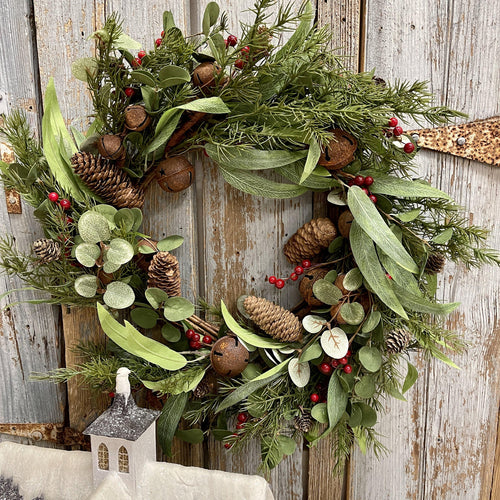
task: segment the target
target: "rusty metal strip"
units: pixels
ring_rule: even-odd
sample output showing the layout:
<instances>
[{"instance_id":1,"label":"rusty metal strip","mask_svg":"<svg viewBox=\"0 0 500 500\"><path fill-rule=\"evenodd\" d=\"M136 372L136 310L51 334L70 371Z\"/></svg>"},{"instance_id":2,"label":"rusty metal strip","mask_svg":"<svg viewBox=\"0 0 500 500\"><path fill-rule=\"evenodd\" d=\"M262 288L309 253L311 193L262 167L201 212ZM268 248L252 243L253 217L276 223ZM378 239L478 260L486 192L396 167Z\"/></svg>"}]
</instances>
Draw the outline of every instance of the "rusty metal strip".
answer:
<instances>
[{"instance_id":1,"label":"rusty metal strip","mask_svg":"<svg viewBox=\"0 0 500 500\"><path fill-rule=\"evenodd\" d=\"M6 423L0 425L0 433L29 439L35 441L46 441L66 446L70 446L79 445L86 449L89 448L89 439L81 433L60 423Z\"/></svg>"},{"instance_id":2,"label":"rusty metal strip","mask_svg":"<svg viewBox=\"0 0 500 500\"><path fill-rule=\"evenodd\" d=\"M22 212L21 198L18 192L14 190L5 190L5 194L7 209L8 214L21 214Z\"/></svg>"},{"instance_id":3,"label":"rusty metal strip","mask_svg":"<svg viewBox=\"0 0 500 500\"><path fill-rule=\"evenodd\" d=\"M498 116L482 120L478 120L460 125L455 125L430 129L423 129L408 131L407 133L411 135L418 135L418 146L425 148L450 154L496 166L500 166L500 118Z\"/></svg>"}]
</instances>

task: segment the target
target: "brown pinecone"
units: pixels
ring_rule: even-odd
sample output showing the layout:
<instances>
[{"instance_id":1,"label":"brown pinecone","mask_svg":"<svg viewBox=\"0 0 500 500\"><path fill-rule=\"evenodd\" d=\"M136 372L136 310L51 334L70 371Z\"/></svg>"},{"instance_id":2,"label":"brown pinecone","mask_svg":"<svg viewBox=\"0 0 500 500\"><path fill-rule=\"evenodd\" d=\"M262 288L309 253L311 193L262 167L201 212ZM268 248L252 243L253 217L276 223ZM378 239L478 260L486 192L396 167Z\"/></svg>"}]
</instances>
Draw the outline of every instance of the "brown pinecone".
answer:
<instances>
[{"instance_id":1,"label":"brown pinecone","mask_svg":"<svg viewBox=\"0 0 500 500\"><path fill-rule=\"evenodd\" d=\"M301 227L288 241L285 245L283 250L285 255L291 264L298 264L305 259L309 259L317 255L331 243L337 234L336 228L331 220L327 218L318 218L312 220Z\"/></svg>"},{"instance_id":2,"label":"brown pinecone","mask_svg":"<svg viewBox=\"0 0 500 500\"><path fill-rule=\"evenodd\" d=\"M87 152L78 152L71 159L71 163L75 172L90 189L96 194L103 198L104 201L113 205L119 208L132 208L136 207L141 208L144 203L144 192L139 188L134 186L132 181L126 173L114 163L100 156L96 156Z\"/></svg>"},{"instance_id":3,"label":"brown pinecone","mask_svg":"<svg viewBox=\"0 0 500 500\"><path fill-rule=\"evenodd\" d=\"M389 354L393 354L400 353L406 349L410 342L413 335L408 331L404 329L400 328L392 331L386 336L386 349Z\"/></svg>"},{"instance_id":4,"label":"brown pinecone","mask_svg":"<svg viewBox=\"0 0 500 500\"><path fill-rule=\"evenodd\" d=\"M59 259L61 255L61 245L57 242L53 240L49 239L42 238L35 241L33 244L34 253L36 254L39 259L39 264L45 264Z\"/></svg>"},{"instance_id":5,"label":"brown pinecone","mask_svg":"<svg viewBox=\"0 0 500 500\"><path fill-rule=\"evenodd\" d=\"M260 328L269 335L277 340L284 342L293 342L302 339L301 323L297 317L289 311L271 302L266 299L253 296L248 296L244 302L244 307L250 318Z\"/></svg>"},{"instance_id":6,"label":"brown pinecone","mask_svg":"<svg viewBox=\"0 0 500 500\"><path fill-rule=\"evenodd\" d=\"M304 433L310 432L309 431L313 423L313 419L310 413L306 412L303 412L302 414L295 417L294 420L294 428Z\"/></svg>"},{"instance_id":7,"label":"brown pinecone","mask_svg":"<svg viewBox=\"0 0 500 500\"><path fill-rule=\"evenodd\" d=\"M446 260L444 255L440 253L433 253L428 256L428 259L425 267L425 271L430 274L434 274L439 273L443 270Z\"/></svg>"},{"instance_id":8,"label":"brown pinecone","mask_svg":"<svg viewBox=\"0 0 500 500\"><path fill-rule=\"evenodd\" d=\"M193 396L198 399L201 399L205 397L211 392L210 387L210 385L207 380L203 379L202 379L200 383L198 385L193 391Z\"/></svg>"},{"instance_id":9,"label":"brown pinecone","mask_svg":"<svg viewBox=\"0 0 500 500\"><path fill-rule=\"evenodd\" d=\"M148 268L148 288L158 288L163 290L171 297L181 295L181 288L180 271L178 259L173 255L168 252L164 252L162 251L155 254Z\"/></svg>"}]
</instances>

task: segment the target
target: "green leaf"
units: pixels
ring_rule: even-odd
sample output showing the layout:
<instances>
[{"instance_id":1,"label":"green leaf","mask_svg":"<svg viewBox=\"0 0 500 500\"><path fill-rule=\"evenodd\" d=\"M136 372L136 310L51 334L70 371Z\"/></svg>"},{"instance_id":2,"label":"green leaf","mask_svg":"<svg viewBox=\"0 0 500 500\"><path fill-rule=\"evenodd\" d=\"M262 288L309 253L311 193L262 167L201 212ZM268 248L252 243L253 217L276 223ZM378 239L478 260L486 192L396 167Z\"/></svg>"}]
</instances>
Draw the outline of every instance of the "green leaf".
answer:
<instances>
[{"instance_id":1,"label":"green leaf","mask_svg":"<svg viewBox=\"0 0 500 500\"><path fill-rule=\"evenodd\" d=\"M130 311L130 316L132 320L141 328L150 329L155 327L159 318L159 316L155 311L148 308L137 307Z\"/></svg>"},{"instance_id":2,"label":"green leaf","mask_svg":"<svg viewBox=\"0 0 500 500\"><path fill-rule=\"evenodd\" d=\"M160 416L158 419L157 424L158 440L163 451L167 456L171 457L172 453L171 449L173 438L177 429L180 420L184 412L188 399L188 393L182 393L171 397L170 396L164 405Z\"/></svg>"},{"instance_id":3,"label":"green leaf","mask_svg":"<svg viewBox=\"0 0 500 500\"><path fill-rule=\"evenodd\" d=\"M220 9L216 2L209 2L206 7L204 13L202 24L202 29L205 36L209 36L211 26L215 25L217 21L219 15Z\"/></svg>"},{"instance_id":4,"label":"green leaf","mask_svg":"<svg viewBox=\"0 0 500 500\"><path fill-rule=\"evenodd\" d=\"M460 302L440 304L431 302L422 296L417 296L406 289L394 283L394 290L397 294L402 305L408 309L416 312L432 314L441 314L445 315L454 311L460 304Z\"/></svg>"},{"instance_id":5,"label":"green leaf","mask_svg":"<svg viewBox=\"0 0 500 500\"><path fill-rule=\"evenodd\" d=\"M338 185L338 181L330 177L329 178L318 175L316 175L316 169L301 185L310 189L325 191L333 187ZM301 160L294 163L281 167L277 167L275 170L277 173L295 184L299 184L301 179L304 167L304 160Z\"/></svg>"},{"instance_id":6,"label":"green leaf","mask_svg":"<svg viewBox=\"0 0 500 500\"><path fill-rule=\"evenodd\" d=\"M97 59L89 57L85 57L79 59L72 63L71 68L72 75L77 79L87 83L89 75L91 78L95 77L97 70L98 66Z\"/></svg>"},{"instance_id":7,"label":"green leaf","mask_svg":"<svg viewBox=\"0 0 500 500\"><path fill-rule=\"evenodd\" d=\"M381 313L378 311L372 311L367 318L361 329L362 334L363 333L368 333L372 331L377 327L380 322L381 318Z\"/></svg>"},{"instance_id":8,"label":"green leaf","mask_svg":"<svg viewBox=\"0 0 500 500\"><path fill-rule=\"evenodd\" d=\"M204 436L202 429L192 429L182 430L178 429L175 433L175 437L176 437L187 443L192 444L198 444L203 442Z\"/></svg>"},{"instance_id":9,"label":"green leaf","mask_svg":"<svg viewBox=\"0 0 500 500\"><path fill-rule=\"evenodd\" d=\"M169 252L181 246L184 241L184 237L176 235L172 235L163 239L158 242L157 247L159 251Z\"/></svg>"},{"instance_id":10,"label":"green leaf","mask_svg":"<svg viewBox=\"0 0 500 500\"><path fill-rule=\"evenodd\" d=\"M363 282L363 277L359 269L360 268L354 268L347 272L342 282L342 286L349 291L353 291L359 289Z\"/></svg>"},{"instance_id":11,"label":"green leaf","mask_svg":"<svg viewBox=\"0 0 500 500\"><path fill-rule=\"evenodd\" d=\"M324 424L328 423L328 414L327 407L326 403L319 403L314 406L313 407L311 411L311 415L314 419L320 423Z\"/></svg>"},{"instance_id":12,"label":"green leaf","mask_svg":"<svg viewBox=\"0 0 500 500\"><path fill-rule=\"evenodd\" d=\"M277 438L279 445L280 450L283 455L292 455L295 451L297 444L294 439L290 437L282 435L278 435Z\"/></svg>"},{"instance_id":13,"label":"green leaf","mask_svg":"<svg viewBox=\"0 0 500 500\"><path fill-rule=\"evenodd\" d=\"M114 222L117 227L122 228L127 232L131 231L135 221L135 213L131 209L127 208L122 208L115 213L114 218Z\"/></svg>"},{"instance_id":14,"label":"green leaf","mask_svg":"<svg viewBox=\"0 0 500 500\"><path fill-rule=\"evenodd\" d=\"M362 420L362 412L360 407L354 404L351 405L351 410L350 417L348 421L349 426L353 428L359 426Z\"/></svg>"},{"instance_id":15,"label":"green leaf","mask_svg":"<svg viewBox=\"0 0 500 500\"><path fill-rule=\"evenodd\" d=\"M386 276L384 271L381 267L375 247L372 241L361 228L358 223L354 219L350 232L349 237L353 255L365 280L377 296L392 310L404 318L408 319L406 312L393 291L391 282Z\"/></svg>"},{"instance_id":16,"label":"green leaf","mask_svg":"<svg viewBox=\"0 0 500 500\"><path fill-rule=\"evenodd\" d=\"M389 257L379 247L377 250L380 262L383 267L392 278L394 282L415 294L420 296L421 294L417 280L413 274L401 267Z\"/></svg>"},{"instance_id":17,"label":"green leaf","mask_svg":"<svg viewBox=\"0 0 500 500\"><path fill-rule=\"evenodd\" d=\"M116 39L113 44L113 48L121 50L130 51L135 51L141 49L142 45L138 42L134 40L129 36L124 33L120 33L120 34Z\"/></svg>"},{"instance_id":18,"label":"green leaf","mask_svg":"<svg viewBox=\"0 0 500 500\"><path fill-rule=\"evenodd\" d=\"M453 235L453 228L447 228L447 229L443 231L443 232L436 236L431 240L433 243L440 244L446 244L450 240Z\"/></svg>"},{"instance_id":19,"label":"green leaf","mask_svg":"<svg viewBox=\"0 0 500 500\"><path fill-rule=\"evenodd\" d=\"M289 358L265 372L259 375L252 380L256 381L263 380L280 373L284 371L289 363L291 359L292 358Z\"/></svg>"},{"instance_id":20,"label":"green leaf","mask_svg":"<svg viewBox=\"0 0 500 500\"><path fill-rule=\"evenodd\" d=\"M131 231L137 231L140 227L143 221L143 217L142 212L139 208L135 207L130 210L132 211L134 218L134 222Z\"/></svg>"},{"instance_id":21,"label":"green leaf","mask_svg":"<svg viewBox=\"0 0 500 500\"><path fill-rule=\"evenodd\" d=\"M306 180L316 167L318 163L319 159L321 155L321 149L319 144L316 140L312 140L309 145L309 147L303 173L302 174L299 184L301 184Z\"/></svg>"},{"instance_id":22,"label":"green leaf","mask_svg":"<svg viewBox=\"0 0 500 500\"><path fill-rule=\"evenodd\" d=\"M299 362L304 362L316 359L323 355L323 351L321 346L319 342L317 341L312 344L305 350L302 353L299 358Z\"/></svg>"},{"instance_id":23,"label":"green leaf","mask_svg":"<svg viewBox=\"0 0 500 500\"><path fill-rule=\"evenodd\" d=\"M111 236L108 221L104 216L99 213L92 211L88 211L83 213L78 222L78 231L83 240L87 243L98 243L102 241L108 241Z\"/></svg>"},{"instance_id":24,"label":"green leaf","mask_svg":"<svg viewBox=\"0 0 500 500\"><path fill-rule=\"evenodd\" d=\"M138 248L139 253L144 254L153 254L157 252L157 250L148 246L144 245L139 245Z\"/></svg>"},{"instance_id":25,"label":"green leaf","mask_svg":"<svg viewBox=\"0 0 500 500\"><path fill-rule=\"evenodd\" d=\"M164 315L166 319L173 322L177 322L188 318L195 313L195 308L193 304L188 300L182 297L170 297L165 301L164 306Z\"/></svg>"},{"instance_id":26,"label":"green leaf","mask_svg":"<svg viewBox=\"0 0 500 500\"><path fill-rule=\"evenodd\" d=\"M223 60L226 49L225 41L223 37L220 33L216 33L208 39L208 44L211 52L215 59L219 61Z\"/></svg>"},{"instance_id":27,"label":"green leaf","mask_svg":"<svg viewBox=\"0 0 500 500\"><path fill-rule=\"evenodd\" d=\"M362 398L366 399L371 398L375 394L376 388L375 382L372 376L368 375L364 375L355 385L354 389L357 395Z\"/></svg>"},{"instance_id":28,"label":"green leaf","mask_svg":"<svg viewBox=\"0 0 500 500\"><path fill-rule=\"evenodd\" d=\"M167 65L162 68L159 73L159 77L160 81L159 85L161 88L165 88L185 83L191 81L191 76L189 72L185 69L181 67L173 65Z\"/></svg>"},{"instance_id":29,"label":"green leaf","mask_svg":"<svg viewBox=\"0 0 500 500\"><path fill-rule=\"evenodd\" d=\"M175 27L175 23L174 18L172 12L168 11L164 11L163 16L163 29L166 34L167 34L170 29Z\"/></svg>"},{"instance_id":30,"label":"green leaf","mask_svg":"<svg viewBox=\"0 0 500 500\"><path fill-rule=\"evenodd\" d=\"M102 329L110 339L120 347L131 354L159 366L164 369L173 371L181 369L186 365L187 361L185 357L175 351L160 343L143 335L134 328L129 322L125 321L125 325L122 325L112 317L110 313L101 304L97 303L98 315Z\"/></svg>"},{"instance_id":31,"label":"green leaf","mask_svg":"<svg viewBox=\"0 0 500 500\"><path fill-rule=\"evenodd\" d=\"M213 114L226 114L231 112L224 102L220 97L210 97L208 98L203 98L192 101L182 105L178 106L177 109L184 110Z\"/></svg>"},{"instance_id":32,"label":"green leaf","mask_svg":"<svg viewBox=\"0 0 500 500\"><path fill-rule=\"evenodd\" d=\"M377 413L373 408L366 404L361 402L356 404L361 410L362 414L362 418L360 426L365 427L372 427L376 424L377 420Z\"/></svg>"},{"instance_id":33,"label":"green leaf","mask_svg":"<svg viewBox=\"0 0 500 500\"><path fill-rule=\"evenodd\" d=\"M135 70L130 73L130 78L134 81L140 83L141 83L150 87L155 87L156 85L156 81L153 77L148 71L142 70Z\"/></svg>"},{"instance_id":34,"label":"green leaf","mask_svg":"<svg viewBox=\"0 0 500 500\"><path fill-rule=\"evenodd\" d=\"M142 97L144 101L145 107L147 112L152 113L157 112L159 105L159 94L156 89L148 86L141 86L140 88Z\"/></svg>"},{"instance_id":35,"label":"green leaf","mask_svg":"<svg viewBox=\"0 0 500 500\"><path fill-rule=\"evenodd\" d=\"M348 396L343 390L339 381L336 371L330 378L327 396L327 408L329 423L329 429L334 428L341 418L344 413L345 412L348 400Z\"/></svg>"},{"instance_id":36,"label":"green leaf","mask_svg":"<svg viewBox=\"0 0 500 500\"><path fill-rule=\"evenodd\" d=\"M116 262L109 261L105 259L104 260L103 271L106 273L110 273L110 274L115 272L122 266L119 264L114 263Z\"/></svg>"},{"instance_id":37,"label":"green leaf","mask_svg":"<svg viewBox=\"0 0 500 500\"><path fill-rule=\"evenodd\" d=\"M225 322L230 331L236 335L245 343L256 347L267 348L274 348L278 349L283 347L287 344L264 337L258 335L239 325L229 312L223 301L221 301L221 311Z\"/></svg>"},{"instance_id":38,"label":"green leaf","mask_svg":"<svg viewBox=\"0 0 500 500\"><path fill-rule=\"evenodd\" d=\"M75 256L79 263L86 267L92 267L96 264L96 260L100 257L101 253L100 249L97 245L88 243L82 243L77 245L75 249Z\"/></svg>"},{"instance_id":39,"label":"green leaf","mask_svg":"<svg viewBox=\"0 0 500 500\"><path fill-rule=\"evenodd\" d=\"M176 395L185 392L189 392L195 389L199 385L205 374L205 368L195 367L190 369L176 372L168 378L158 381L153 381L141 380L145 387L155 392L158 392L160 396L167 394Z\"/></svg>"},{"instance_id":40,"label":"green leaf","mask_svg":"<svg viewBox=\"0 0 500 500\"><path fill-rule=\"evenodd\" d=\"M305 387L308 383L310 379L310 368L309 363L305 362L300 362L298 358L294 358L289 361L288 366L288 370L290 378L295 385L300 388Z\"/></svg>"},{"instance_id":41,"label":"green leaf","mask_svg":"<svg viewBox=\"0 0 500 500\"><path fill-rule=\"evenodd\" d=\"M342 189L338 189L333 190L328 194L327 199L328 202L338 206L345 206L346 204L344 192Z\"/></svg>"},{"instance_id":42,"label":"green leaf","mask_svg":"<svg viewBox=\"0 0 500 500\"><path fill-rule=\"evenodd\" d=\"M123 282L117 281L108 284L105 292L103 296L103 300L108 307L115 309L124 309L130 307L134 303L135 299L135 295L133 289L127 284Z\"/></svg>"},{"instance_id":43,"label":"green leaf","mask_svg":"<svg viewBox=\"0 0 500 500\"><path fill-rule=\"evenodd\" d=\"M340 289L332 283L324 279L318 279L313 285L313 294L317 299L325 304L332 305L336 305L342 297L342 293Z\"/></svg>"},{"instance_id":44,"label":"green leaf","mask_svg":"<svg viewBox=\"0 0 500 500\"><path fill-rule=\"evenodd\" d=\"M74 286L77 293L83 297L90 298L94 297L97 291L97 278L92 275L84 275L78 277L75 281Z\"/></svg>"},{"instance_id":45,"label":"green leaf","mask_svg":"<svg viewBox=\"0 0 500 500\"><path fill-rule=\"evenodd\" d=\"M382 364L382 357L380 351L375 347L364 346L358 351L359 360L365 369L371 372L377 372L380 368Z\"/></svg>"},{"instance_id":46,"label":"green leaf","mask_svg":"<svg viewBox=\"0 0 500 500\"><path fill-rule=\"evenodd\" d=\"M440 351L436 349L432 351L432 355L436 358L442 361L449 366L456 369L460 369L460 367L453 362L450 358Z\"/></svg>"},{"instance_id":47,"label":"green leaf","mask_svg":"<svg viewBox=\"0 0 500 500\"><path fill-rule=\"evenodd\" d=\"M110 205L100 204L93 207L91 210L97 212L102 215L107 219L109 226L110 230L116 229L116 223L115 225L114 217L118 210Z\"/></svg>"},{"instance_id":48,"label":"green leaf","mask_svg":"<svg viewBox=\"0 0 500 500\"><path fill-rule=\"evenodd\" d=\"M370 187L370 193L386 195L402 198L422 198L427 197L451 200L451 197L447 194L426 184L416 181L407 180L370 171L369 175L370 175L374 178L374 182Z\"/></svg>"},{"instance_id":49,"label":"green leaf","mask_svg":"<svg viewBox=\"0 0 500 500\"><path fill-rule=\"evenodd\" d=\"M148 288L145 293L145 296L147 300L154 309L159 309L162 304L168 299L168 294L164 291L158 288Z\"/></svg>"},{"instance_id":50,"label":"green leaf","mask_svg":"<svg viewBox=\"0 0 500 500\"><path fill-rule=\"evenodd\" d=\"M333 270L331 270L324 276L326 277L322 278L331 283L334 283L338 275L337 271Z\"/></svg>"},{"instance_id":51,"label":"green leaf","mask_svg":"<svg viewBox=\"0 0 500 500\"><path fill-rule=\"evenodd\" d=\"M169 323L167 323L161 328L161 333L164 339L169 342L174 342L172 343L178 342L181 338L181 333L179 329L173 325Z\"/></svg>"},{"instance_id":52,"label":"green leaf","mask_svg":"<svg viewBox=\"0 0 500 500\"><path fill-rule=\"evenodd\" d=\"M145 150L145 154L149 154L165 145L170 138L177 127L182 114L182 110L171 108L163 113L156 127L154 137Z\"/></svg>"},{"instance_id":53,"label":"green leaf","mask_svg":"<svg viewBox=\"0 0 500 500\"><path fill-rule=\"evenodd\" d=\"M353 302L351 303L346 303L341 306L340 310L340 314L347 324L352 325L359 325L363 320L365 316L364 310L362 305L358 302Z\"/></svg>"},{"instance_id":54,"label":"green leaf","mask_svg":"<svg viewBox=\"0 0 500 500\"><path fill-rule=\"evenodd\" d=\"M396 217L403 222L410 222L414 220L419 216L421 212L421 208L417 208L404 213L395 214L395 218Z\"/></svg>"},{"instance_id":55,"label":"green leaf","mask_svg":"<svg viewBox=\"0 0 500 500\"><path fill-rule=\"evenodd\" d=\"M410 272L418 273L418 267L398 239L389 228L368 196L357 186L351 186L348 191L348 204L356 222L373 241L390 257L399 265Z\"/></svg>"},{"instance_id":56,"label":"green leaf","mask_svg":"<svg viewBox=\"0 0 500 500\"><path fill-rule=\"evenodd\" d=\"M133 258L134 254L134 249L132 245L127 241L123 239L119 238L115 238L110 241L109 247L106 253L106 257L109 261L119 265L122 265L128 262Z\"/></svg>"},{"instance_id":57,"label":"green leaf","mask_svg":"<svg viewBox=\"0 0 500 500\"><path fill-rule=\"evenodd\" d=\"M393 384L388 384L386 388L388 394L395 398L396 399L406 402L407 401L406 399L399 390L395 383L391 383Z\"/></svg>"}]
</instances>

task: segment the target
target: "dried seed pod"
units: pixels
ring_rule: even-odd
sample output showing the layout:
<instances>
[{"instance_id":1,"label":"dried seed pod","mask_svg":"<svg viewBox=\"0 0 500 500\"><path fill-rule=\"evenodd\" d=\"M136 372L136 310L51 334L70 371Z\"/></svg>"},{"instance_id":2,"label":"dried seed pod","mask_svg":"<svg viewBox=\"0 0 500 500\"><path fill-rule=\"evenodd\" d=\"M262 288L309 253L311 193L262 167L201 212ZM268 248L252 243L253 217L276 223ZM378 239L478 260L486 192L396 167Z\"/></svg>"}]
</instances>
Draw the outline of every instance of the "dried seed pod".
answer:
<instances>
[{"instance_id":1,"label":"dried seed pod","mask_svg":"<svg viewBox=\"0 0 500 500\"><path fill-rule=\"evenodd\" d=\"M386 337L386 348L388 353L393 354L399 353L405 350L411 341L412 335L409 331L402 329L396 329L388 333Z\"/></svg>"},{"instance_id":2,"label":"dried seed pod","mask_svg":"<svg viewBox=\"0 0 500 500\"><path fill-rule=\"evenodd\" d=\"M166 292L169 297L177 297L181 295L181 282L178 258L168 252L160 251L155 254L148 268L148 280L147 284L148 288L158 288Z\"/></svg>"},{"instance_id":3,"label":"dried seed pod","mask_svg":"<svg viewBox=\"0 0 500 500\"><path fill-rule=\"evenodd\" d=\"M299 292L304 299L309 305L314 306L319 306L324 304L316 298L313 293L313 286L316 281L325 277L328 271L323 268L317 268L310 270L306 270L304 275L300 282L299 287Z\"/></svg>"},{"instance_id":4,"label":"dried seed pod","mask_svg":"<svg viewBox=\"0 0 500 500\"><path fill-rule=\"evenodd\" d=\"M344 238L348 238L349 236L351 226L354 219L353 215L352 214L349 210L347 210L341 213L338 219L338 228L340 233Z\"/></svg>"},{"instance_id":5,"label":"dried seed pod","mask_svg":"<svg viewBox=\"0 0 500 500\"><path fill-rule=\"evenodd\" d=\"M33 244L34 253L37 255L39 264L46 264L58 260L61 256L61 245L59 242L49 239L43 238L35 241Z\"/></svg>"},{"instance_id":6,"label":"dried seed pod","mask_svg":"<svg viewBox=\"0 0 500 500\"><path fill-rule=\"evenodd\" d=\"M357 141L352 135L347 132L340 129L334 129L331 131L335 137L330 142L327 148L322 153L318 162L318 164L325 167L329 170L339 170L346 166L354 160L354 154L357 148Z\"/></svg>"},{"instance_id":7,"label":"dried seed pod","mask_svg":"<svg viewBox=\"0 0 500 500\"><path fill-rule=\"evenodd\" d=\"M101 156L106 159L113 160L119 160L125 156L125 150L123 144L123 138L118 135L102 135L97 141L97 148Z\"/></svg>"},{"instance_id":8,"label":"dried seed pod","mask_svg":"<svg viewBox=\"0 0 500 500\"><path fill-rule=\"evenodd\" d=\"M145 110L144 106L140 105L129 105L125 110L125 125L127 129L134 131L142 131L148 127L151 122L151 118Z\"/></svg>"},{"instance_id":9,"label":"dried seed pod","mask_svg":"<svg viewBox=\"0 0 500 500\"><path fill-rule=\"evenodd\" d=\"M212 367L218 375L233 377L240 374L246 367L249 361L249 353L236 336L225 336L220 339L213 345L210 356L211 364Z\"/></svg>"},{"instance_id":10,"label":"dried seed pod","mask_svg":"<svg viewBox=\"0 0 500 500\"><path fill-rule=\"evenodd\" d=\"M157 179L158 183L163 190L167 192L179 192L189 187L193 182L195 173L193 165L184 157L177 156L165 159L158 164L157 175Z\"/></svg>"},{"instance_id":11,"label":"dried seed pod","mask_svg":"<svg viewBox=\"0 0 500 500\"><path fill-rule=\"evenodd\" d=\"M313 424L313 419L310 413L308 412L303 412L302 414L295 417L294 420L294 428L304 433L308 433L311 428Z\"/></svg>"},{"instance_id":12,"label":"dried seed pod","mask_svg":"<svg viewBox=\"0 0 500 500\"><path fill-rule=\"evenodd\" d=\"M440 253L434 253L429 255L425 267L425 271L430 274L436 274L442 272L443 269L446 262L445 256Z\"/></svg>"},{"instance_id":13,"label":"dried seed pod","mask_svg":"<svg viewBox=\"0 0 500 500\"><path fill-rule=\"evenodd\" d=\"M211 62L203 62L196 67L193 72L192 80L194 85L201 88L207 88L215 86L215 77L221 72L222 68L218 64Z\"/></svg>"}]
</instances>

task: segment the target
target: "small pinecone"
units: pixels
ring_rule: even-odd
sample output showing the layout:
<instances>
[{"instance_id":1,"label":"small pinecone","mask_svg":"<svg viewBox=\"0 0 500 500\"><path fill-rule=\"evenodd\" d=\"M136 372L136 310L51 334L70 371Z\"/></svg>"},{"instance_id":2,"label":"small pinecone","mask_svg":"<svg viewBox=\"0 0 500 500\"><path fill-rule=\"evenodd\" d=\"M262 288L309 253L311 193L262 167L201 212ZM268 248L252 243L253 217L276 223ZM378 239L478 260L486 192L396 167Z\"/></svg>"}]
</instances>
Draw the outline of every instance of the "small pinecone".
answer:
<instances>
[{"instance_id":1,"label":"small pinecone","mask_svg":"<svg viewBox=\"0 0 500 500\"><path fill-rule=\"evenodd\" d=\"M425 272L432 274L440 273L443 269L446 261L444 255L440 253L434 253L429 255L425 268Z\"/></svg>"},{"instance_id":2,"label":"small pinecone","mask_svg":"<svg viewBox=\"0 0 500 500\"><path fill-rule=\"evenodd\" d=\"M244 302L244 307L250 318L260 328L270 336L282 342L293 342L302 339L301 323L298 318L290 312L266 299L253 296L248 296Z\"/></svg>"},{"instance_id":3,"label":"small pinecone","mask_svg":"<svg viewBox=\"0 0 500 500\"><path fill-rule=\"evenodd\" d=\"M181 288L180 271L178 259L168 252L164 252L163 251L155 254L148 268L148 288L157 288L161 289L167 293L169 297L177 296L181 296Z\"/></svg>"},{"instance_id":4,"label":"small pinecone","mask_svg":"<svg viewBox=\"0 0 500 500\"><path fill-rule=\"evenodd\" d=\"M210 385L208 381L204 379L203 379L193 391L193 396L198 399L201 399L207 396L211 391Z\"/></svg>"},{"instance_id":5,"label":"small pinecone","mask_svg":"<svg viewBox=\"0 0 500 500\"><path fill-rule=\"evenodd\" d=\"M115 164L99 156L86 152L78 152L71 159L71 163L75 172L90 189L96 194L100 196L107 202L119 208L132 208L136 207L141 208L144 203L144 193L141 189L134 186L131 180L126 173Z\"/></svg>"},{"instance_id":6,"label":"small pinecone","mask_svg":"<svg viewBox=\"0 0 500 500\"><path fill-rule=\"evenodd\" d=\"M401 329L390 331L386 338L386 349L389 354L393 354L400 353L408 346L411 340L412 336L410 332L406 330Z\"/></svg>"},{"instance_id":7,"label":"small pinecone","mask_svg":"<svg viewBox=\"0 0 500 500\"><path fill-rule=\"evenodd\" d=\"M37 240L33 244L33 248L35 253L39 259L39 264L45 264L59 259L61 255L61 245L57 242L53 240L49 239L42 238Z\"/></svg>"},{"instance_id":8,"label":"small pinecone","mask_svg":"<svg viewBox=\"0 0 500 500\"><path fill-rule=\"evenodd\" d=\"M296 264L301 262L302 260L311 258L316 256L324 249L328 247L331 242L336 237L337 233L336 229L332 221L327 218L318 218L312 220L301 227L288 241L285 245L283 250L285 255L291 264Z\"/></svg>"},{"instance_id":9,"label":"small pinecone","mask_svg":"<svg viewBox=\"0 0 500 500\"><path fill-rule=\"evenodd\" d=\"M312 417L310 413L305 412L300 415L295 417L294 422L294 428L304 433L310 432L309 431L312 425L313 421Z\"/></svg>"}]
</instances>

